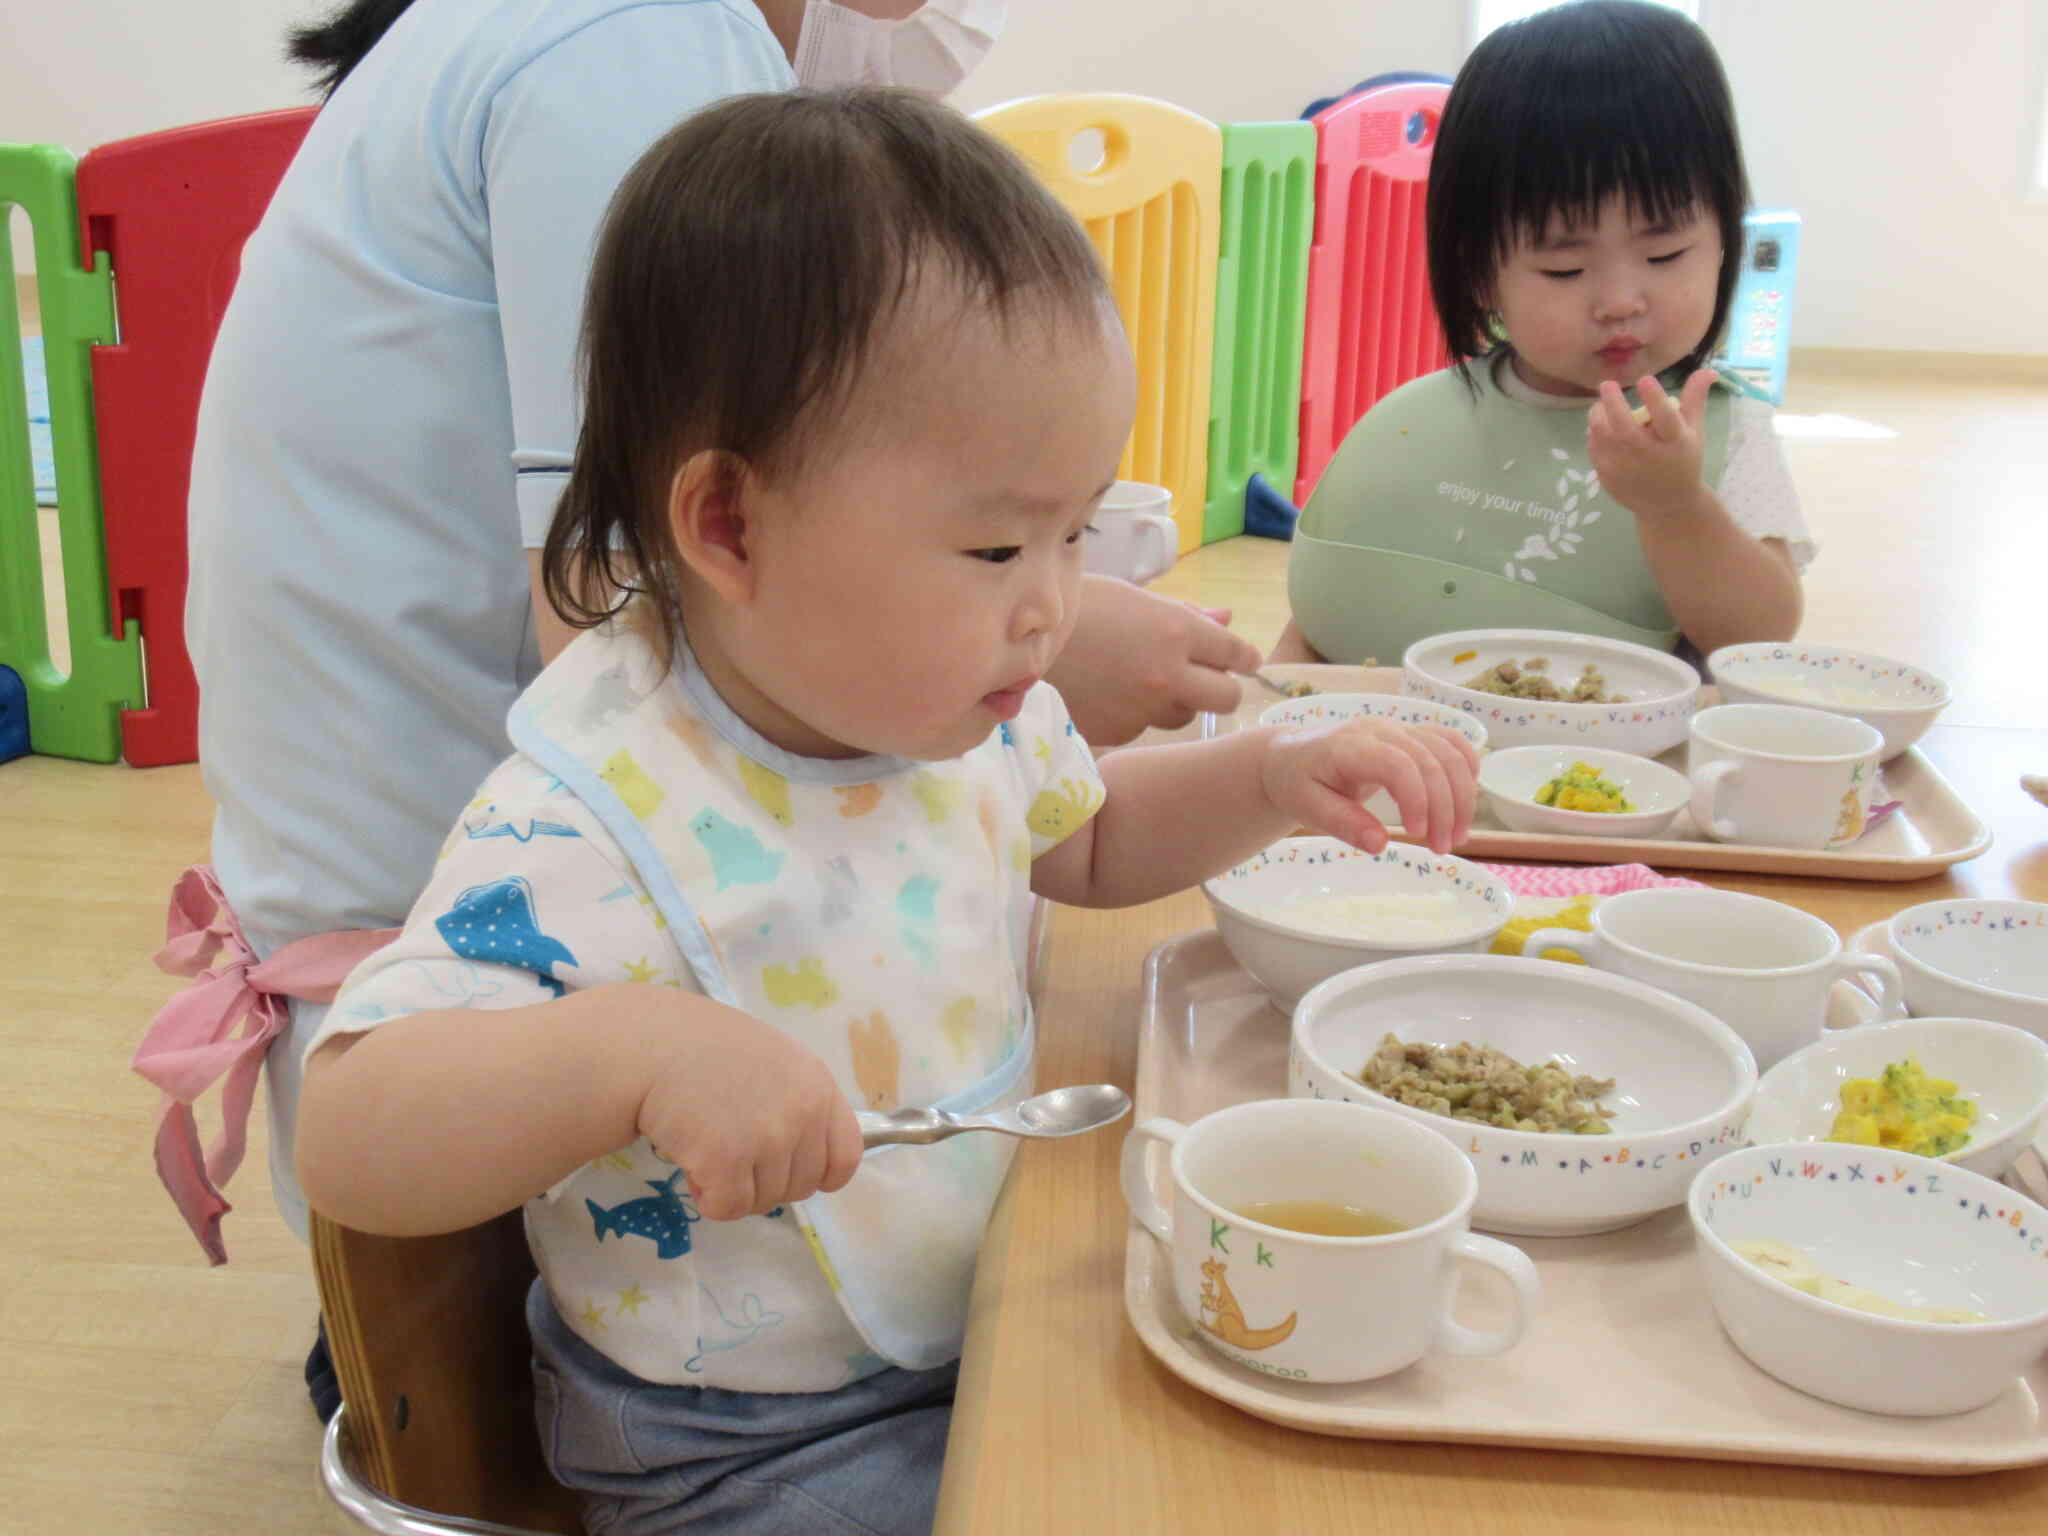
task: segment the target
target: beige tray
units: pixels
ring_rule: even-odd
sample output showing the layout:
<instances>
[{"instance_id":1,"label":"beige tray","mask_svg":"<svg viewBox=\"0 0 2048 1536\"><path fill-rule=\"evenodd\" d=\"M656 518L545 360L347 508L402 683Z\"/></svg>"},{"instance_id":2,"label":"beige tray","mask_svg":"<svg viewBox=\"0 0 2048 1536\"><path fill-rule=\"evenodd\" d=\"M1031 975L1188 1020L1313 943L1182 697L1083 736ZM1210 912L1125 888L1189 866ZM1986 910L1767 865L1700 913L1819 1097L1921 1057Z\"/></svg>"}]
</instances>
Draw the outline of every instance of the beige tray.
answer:
<instances>
[{"instance_id":1,"label":"beige tray","mask_svg":"<svg viewBox=\"0 0 2048 1536\"><path fill-rule=\"evenodd\" d=\"M1454 851L1468 857L1612 864L1638 862L1657 867L1751 872L1880 881L1918 880L1985 852L1992 834L1918 749L1911 749L1882 768L1880 790L1872 801L1900 800L1901 808L1846 849L1830 852L1712 842L1699 835L1689 811L1682 812L1666 837L1654 839L1578 838L1507 831L1482 805L1468 841ZM1277 663L1261 670L1278 681L1305 681L1324 691L1403 693L1400 668ZM1219 730L1253 723L1262 711L1279 700L1255 683L1247 683L1238 712L1217 722ZM1686 749L1682 744L1659 759L1684 772ZM1710 687L1703 696L1703 707L1718 697Z\"/></svg>"},{"instance_id":2,"label":"beige tray","mask_svg":"<svg viewBox=\"0 0 2048 1536\"><path fill-rule=\"evenodd\" d=\"M1995 1402L1970 1414L1930 1419L1889 1418L1839 1408L1785 1387L1749 1364L1724 1337L1695 1275L1692 1237L1682 1208L1619 1232L1583 1238L1514 1240L1537 1264L1545 1289L1545 1306L1518 1347L1496 1360L1433 1358L1380 1381L1334 1387L1284 1383L1243 1368L1207 1348L1178 1311L1162 1246L1134 1221L1127 1243L1126 1310L1146 1348L1182 1380L1260 1418L1332 1436L1530 1446L1951 1475L2048 1462L2048 1430L2037 1405L2048 1398L2048 1360ZM1150 955L1145 974L1134 1124L1157 1114L1188 1121L1237 1101L1284 1094L1288 1021L1234 963L1212 929L1169 940ZM1489 1275L1470 1268L1457 1313L1472 1327L1498 1326L1506 1311Z\"/></svg>"}]
</instances>

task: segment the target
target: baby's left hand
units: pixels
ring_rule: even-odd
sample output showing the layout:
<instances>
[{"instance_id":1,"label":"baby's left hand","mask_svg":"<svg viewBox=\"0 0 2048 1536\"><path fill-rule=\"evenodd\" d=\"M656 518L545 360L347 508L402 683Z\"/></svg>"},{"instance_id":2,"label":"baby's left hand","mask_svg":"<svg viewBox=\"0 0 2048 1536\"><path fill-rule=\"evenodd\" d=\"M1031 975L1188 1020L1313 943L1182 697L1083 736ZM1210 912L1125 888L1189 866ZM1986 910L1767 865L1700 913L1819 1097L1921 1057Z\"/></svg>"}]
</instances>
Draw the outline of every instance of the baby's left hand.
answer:
<instances>
[{"instance_id":1,"label":"baby's left hand","mask_svg":"<svg viewBox=\"0 0 2048 1536\"><path fill-rule=\"evenodd\" d=\"M1388 842L1388 831L1360 802L1382 788L1394 799L1406 837L1446 854L1469 834L1476 796L1477 754L1465 737L1440 726L1410 726L1368 718L1319 728L1283 729L1273 734L1260 772L1268 801L1303 824L1370 852L1379 852Z\"/></svg>"},{"instance_id":2,"label":"baby's left hand","mask_svg":"<svg viewBox=\"0 0 2048 1536\"><path fill-rule=\"evenodd\" d=\"M1648 417L1639 421L1616 382L1602 382L1599 399L1588 412L1587 456L1605 492L1637 516L1679 515L1702 492L1704 447L1702 424L1706 400L1717 375L1703 368L1689 376L1679 397L1671 397L1653 377L1643 377L1637 387Z\"/></svg>"}]
</instances>

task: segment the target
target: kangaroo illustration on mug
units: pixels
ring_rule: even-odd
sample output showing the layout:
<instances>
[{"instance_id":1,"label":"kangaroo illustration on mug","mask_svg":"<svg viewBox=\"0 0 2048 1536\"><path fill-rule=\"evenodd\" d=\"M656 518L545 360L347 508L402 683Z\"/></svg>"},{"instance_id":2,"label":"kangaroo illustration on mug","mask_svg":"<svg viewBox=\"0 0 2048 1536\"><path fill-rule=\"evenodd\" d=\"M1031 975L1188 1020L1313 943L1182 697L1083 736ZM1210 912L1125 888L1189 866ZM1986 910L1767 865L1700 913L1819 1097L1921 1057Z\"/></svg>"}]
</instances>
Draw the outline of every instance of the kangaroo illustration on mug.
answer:
<instances>
[{"instance_id":1,"label":"kangaroo illustration on mug","mask_svg":"<svg viewBox=\"0 0 2048 1536\"><path fill-rule=\"evenodd\" d=\"M1247 1326L1241 1307L1224 1278L1227 1266L1215 1258L1202 1263L1204 1285L1201 1295L1202 1327L1226 1343L1248 1351L1262 1350L1278 1344L1293 1334L1298 1314L1291 1312L1283 1322L1266 1328L1252 1329ZM1212 1312L1216 1314L1213 1323L1206 1315Z\"/></svg>"}]
</instances>

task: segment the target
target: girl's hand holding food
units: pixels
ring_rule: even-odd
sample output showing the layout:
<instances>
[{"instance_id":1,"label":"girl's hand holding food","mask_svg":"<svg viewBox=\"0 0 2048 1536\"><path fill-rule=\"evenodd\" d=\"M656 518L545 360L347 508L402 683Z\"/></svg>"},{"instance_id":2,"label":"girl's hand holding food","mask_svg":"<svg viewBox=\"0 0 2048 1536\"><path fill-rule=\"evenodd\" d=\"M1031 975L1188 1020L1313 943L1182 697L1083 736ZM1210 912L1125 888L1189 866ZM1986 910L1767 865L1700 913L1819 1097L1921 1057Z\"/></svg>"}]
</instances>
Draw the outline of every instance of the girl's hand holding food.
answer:
<instances>
[{"instance_id":1,"label":"girl's hand holding food","mask_svg":"<svg viewBox=\"0 0 2048 1536\"><path fill-rule=\"evenodd\" d=\"M1651 376L1638 381L1642 410L1632 412L1619 386L1610 380L1600 386L1600 398L1588 411L1588 460L1598 475L1601 490L1639 517L1683 516L1698 498L1709 494L1703 480L1704 438L1702 426L1707 397L1717 375L1703 368L1688 377L1680 396L1673 397Z\"/></svg>"},{"instance_id":2,"label":"girl's hand holding food","mask_svg":"<svg viewBox=\"0 0 2048 1536\"><path fill-rule=\"evenodd\" d=\"M1388 842L1387 829L1360 802L1383 789L1395 801L1406 837L1445 854L1468 835L1476 801L1477 754L1465 737L1440 726L1410 726L1368 718L1319 727L1281 729L1272 733L1261 772L1268 801L1303 824L1370 852L1379 852Z\"/></svg>"}]
</instances>

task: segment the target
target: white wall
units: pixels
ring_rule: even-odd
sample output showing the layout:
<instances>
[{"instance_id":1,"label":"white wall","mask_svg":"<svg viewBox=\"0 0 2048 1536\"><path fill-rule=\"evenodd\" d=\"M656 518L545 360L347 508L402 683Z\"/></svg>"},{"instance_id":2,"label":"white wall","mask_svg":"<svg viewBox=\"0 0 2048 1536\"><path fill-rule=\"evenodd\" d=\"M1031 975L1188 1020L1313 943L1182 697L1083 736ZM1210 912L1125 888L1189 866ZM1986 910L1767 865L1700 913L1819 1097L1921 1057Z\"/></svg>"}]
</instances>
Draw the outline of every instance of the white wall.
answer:
<instances>
[{"instance_id":1,"label":"white wall","mask_svg":"<svg viewBox=\"0 0 2048 1536\"><path fill-rule=\"evenodd\" d=\"M60 0L57 4L11 3L0 33L0 140L58 143L79 152L100 143L190 121L309 102L304 73L288 68L283 56L285 28L324 10L323 0L175 0L151 5L130 0Z\"/></svg>"},{"instance_id":2,"label":"white wall","mask_svg":"<svg viewBox=\"0 0 2048 1536\"><path fill-rule=\"evenodd\" d=\"M2048 355L2048 201L2029 197L2048 57L2048 0L1896 0L1707 0L1705 19L1723 54L1736 95L1753 189L1760 204L1797 208L1803 217L1802 269L1792 343Z\"/></svg>"},{"instance_id":3,"label":"white wall","mask_svg":"<svg viewBox=\"0 0 2048 1536\"><path fill-rule=\"evenodd\" d=\"M2048 0L1703 0L1702 11L1734 82L1758 202L1800 209L1806 225L1794 344L2048 354L2048 203L2024 196L2048 57ZM1025 0L1015 0L1002 46L957 98L969 109L1045 90L1116 89L1156 95L1223 121L1293 117L1306 101L1388 68L1454 71L1467 45L1465 0ZM156 127L307 101L304 76L282 62L283 28L325 8L325 0L72 0L49 6L19 0L0 26L0 140L58 142L77 150Z\"/></svg>"}]
</instances>

